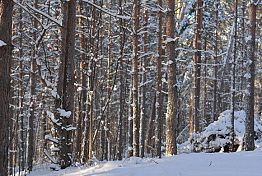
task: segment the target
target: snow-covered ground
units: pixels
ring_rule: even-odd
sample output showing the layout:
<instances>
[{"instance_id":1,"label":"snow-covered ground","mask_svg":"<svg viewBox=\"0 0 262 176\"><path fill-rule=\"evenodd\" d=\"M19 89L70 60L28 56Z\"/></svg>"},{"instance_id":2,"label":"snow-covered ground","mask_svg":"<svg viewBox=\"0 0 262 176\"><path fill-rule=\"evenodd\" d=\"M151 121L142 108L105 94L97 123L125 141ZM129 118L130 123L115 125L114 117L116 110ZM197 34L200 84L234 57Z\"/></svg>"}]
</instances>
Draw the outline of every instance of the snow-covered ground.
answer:
<instances>
[{"instance_id":1,"label":"snow-covered ground","mask_svg":"<svg viewBox=\"0 0 262 176\"><path fill-rule=\"evenodd\" d=\"M251 152L222 153L200 153L182 154L172 157L160 159L145 159L137 158L133 157L122 161L115 161L103 163L99 163L95 166L89 167L73 167L58 171L51 171L47 166L38 168L29 174L31 176L62 176L60 175L69 176L262 176L262 149Z\"/></svg>"},{"instance_id":2,"label":"snow-covered ground","mask_svg":"<svg viewBox=\"0 0 262 176\"><path fill-rule=\"evenodd\" d=\"M256 151L248 152L241 151L245 129L245 119L246 115L244 111L235 111L235 137L240 145L238 152L232 153L224 153L222 148L219 153L191 153L192 144L188 141L193 140L192 136L184 143L178 146L179 152L180 154L176 156L160 159L131 157L122 161L99 162L94 166L71 167L63 170L56 171L52 171L49 165L36 166L33 172L30 173L29 176L262 176L262 123L257 116L255 119L256 145ZM227 134L230 132L230 121L231 115L230 111L224 111L219 117L217 121L213 122L200 133L194 135L194 141L198 141L198 146L205 148L204 146L223 147L230 141ZM208 140L210 135L215 135L215 139Z\"/></svg>"}]
</instances>

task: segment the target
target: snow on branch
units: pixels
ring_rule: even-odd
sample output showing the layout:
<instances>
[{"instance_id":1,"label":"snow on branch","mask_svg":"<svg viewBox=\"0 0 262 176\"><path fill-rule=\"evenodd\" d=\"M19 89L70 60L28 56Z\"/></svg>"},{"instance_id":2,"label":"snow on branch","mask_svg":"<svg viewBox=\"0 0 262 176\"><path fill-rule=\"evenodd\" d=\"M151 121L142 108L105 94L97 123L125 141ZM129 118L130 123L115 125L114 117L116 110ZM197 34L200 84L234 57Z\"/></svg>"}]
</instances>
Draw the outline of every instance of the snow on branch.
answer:
<instances>
[{"instance_id":1,"label":"snow on branch","mask_svg":"<svg viewBox=\"0 0 262 176\"><path fill-rule=\"evenodd\" d=\"M69 118L71 115L71 111L67 111L63 109L59 108L57 108L58 113L59 112L61 117L64 117Z\"/></svg>"},{"instance_id":2,"label":"snow on branch","mask_svg":"<svg viewBox=\"0 0 262 176\"><path fill-rule=\"evenodd\" d=\"M61 124L63 123L59 122L59 119L55 119L55 117L53 113L49 111L46 111L47 115L53 123L54 123L59 126L63 125Z\"/></svg>"},{"instance_id":3,"label":"snow on branch","mask_svg":"<svg viewBox=\"0 0 262 176\"><path fill-rule=\"evenodd\" d=\"M50 159L52 163L57 164L59 162L51 156L45 148L44 150L44 154Z\"/></svg>"},{"instance_id":4,"label":"snow on branch","mask_svg":"<svg viewBox=\"0 0 262 176\"><path fill-rule=\"evenodd\" d=\"M55 138L54 138L50 135L45 135L45 139L53 142L57 144L59 144L59 141Z\"/></svg>"},{"instance_id":5,"label":"snow on branch","mask_svg":"<svg viewBox=\"0 0 262 176\"><path fill-rule=\"evenodd\" d=\"M91 5L99 10L100 10L105 13L111 16L125 20L130 20L131 18L132 17L128 16L119 15L110 11L108 10L110 9L103 8L99 6L94 3L87 0L83 0L83 2L85 2Z\"/></svg>"},{"instance_id":6,"label":"snow on branch","mask_svg":"<svg viewBox=\"0 0 262 176\"><path fill-rule=\"evenodd\" d=\"M19 6L27 12L35 19L36 19L39 23L44 29L44 25L41 23L40 19L30 12L28 8L27 8L23 5L17 1L16 0L12 1Z\"/></svg>"},{"instance_id":7,"label":"snow on branch","mask_svg":"<svg viewBox=\"0 0 262 176\"><path fill-rule=\"evenodd\" d=\"M179 38L180 37L173 38L169 37L168 36L164 42L167 43L165 44L172 42L176 42Z\"/></svg>"},{"instance_id":8,"label":"snow on branch","mask_svg":"<svg viewBox=\"0 0 262 176\"><path fill-rule=\"evenodd\" d=\"M25 3L29 8L37 13L38 13L43 16L47 18L55 23L61 27L62 27L62 21L60 20L58 20L51 16L41 11L26 3Z\"/></svg>"}]
</instances>

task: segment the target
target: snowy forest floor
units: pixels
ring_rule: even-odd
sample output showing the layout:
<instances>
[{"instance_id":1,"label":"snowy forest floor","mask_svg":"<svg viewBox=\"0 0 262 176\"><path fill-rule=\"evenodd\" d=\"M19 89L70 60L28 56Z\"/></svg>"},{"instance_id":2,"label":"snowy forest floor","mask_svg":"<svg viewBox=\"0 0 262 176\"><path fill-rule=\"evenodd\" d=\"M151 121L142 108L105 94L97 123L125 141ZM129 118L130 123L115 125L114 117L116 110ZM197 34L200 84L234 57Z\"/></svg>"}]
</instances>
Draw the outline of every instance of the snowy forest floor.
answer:
<instances>
[{"instance_id":1,"label":"snowy forest floor","mask_svg":"<svg viewBox=\"0 0 262 176\"><path fill-rule=\"evenodd\" d=\"M171 157L165 157L162 159L155 159L147 158L143 159L135 157L129 158L122 161L114 161L97 163L97 166L87 167L72 167L58 171L51 171L48 165L44 166L40 166L28 175L31 176L99 176L262 176L262 169L261 165L262 161L262 148L252 152L221 153L198 153L182 154Z\"/></svg>"}]
</instances>

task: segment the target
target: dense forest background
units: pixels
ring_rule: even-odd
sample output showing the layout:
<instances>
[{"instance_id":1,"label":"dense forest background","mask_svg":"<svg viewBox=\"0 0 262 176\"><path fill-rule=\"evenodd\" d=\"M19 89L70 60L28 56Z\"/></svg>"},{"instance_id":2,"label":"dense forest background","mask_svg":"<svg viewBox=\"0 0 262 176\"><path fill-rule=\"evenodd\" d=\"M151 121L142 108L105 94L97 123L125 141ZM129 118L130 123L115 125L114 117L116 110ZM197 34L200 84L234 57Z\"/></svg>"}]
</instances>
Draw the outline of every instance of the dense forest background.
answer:
<instances>
[{"instance_id":1,"label":"dense forest background","mask_svg":"<svg viewBox=\"0 0 262 176\"><path fill-rule=\"evenodd\" d=\"M234 151L234 116L236 111L242 110L246 112L244 150L255 150L254 116L261 117L262 107L262 43L262 0L189 0L48 0L0 0L0 155L0 176L18 172L31 171L34 165L51 162L65 168L77 162L91 164L96 160L120 160L129 156L150 157L159 157L178 154L177 144L183 143L192 135L200 132L211 123L215 121L224 110L231 110L230 151Z\"/></svg>"}]
</instances>

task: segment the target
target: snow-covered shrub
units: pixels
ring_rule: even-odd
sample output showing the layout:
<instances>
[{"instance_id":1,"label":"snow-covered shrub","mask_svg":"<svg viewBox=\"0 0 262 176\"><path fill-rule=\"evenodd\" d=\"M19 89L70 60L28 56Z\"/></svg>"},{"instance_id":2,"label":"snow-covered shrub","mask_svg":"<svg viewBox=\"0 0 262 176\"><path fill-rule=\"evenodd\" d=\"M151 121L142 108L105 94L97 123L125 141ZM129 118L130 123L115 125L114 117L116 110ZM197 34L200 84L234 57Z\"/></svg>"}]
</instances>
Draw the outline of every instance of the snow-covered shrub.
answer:
<instances>
[{"instance_id":1,"label":"snow-covered shrub","mask_svg":"<svg viewBox=\"0 0 262 176\"><path fill-rule=\"evenodd\" d=\"M232 140L230 133L231 131L231 111L227 110L220 114L218 120L214 122L209 125L201 132L192 134L189 138L189 140L180 146L180 150L186 150L184 149L190 150L194 152L216 152L223 151L228 152L230 146L231 148ZM232 151L242 150L244 144L245 124L246 114L244 110L240 111L235 111L235 115L234 124L235 125L234 132L235 133L234 140L234 147ZM254 120L255 140L256 143L261 143L262 139L262 125L261 120L256 116Z\"/></svg>"}]
</instances>

